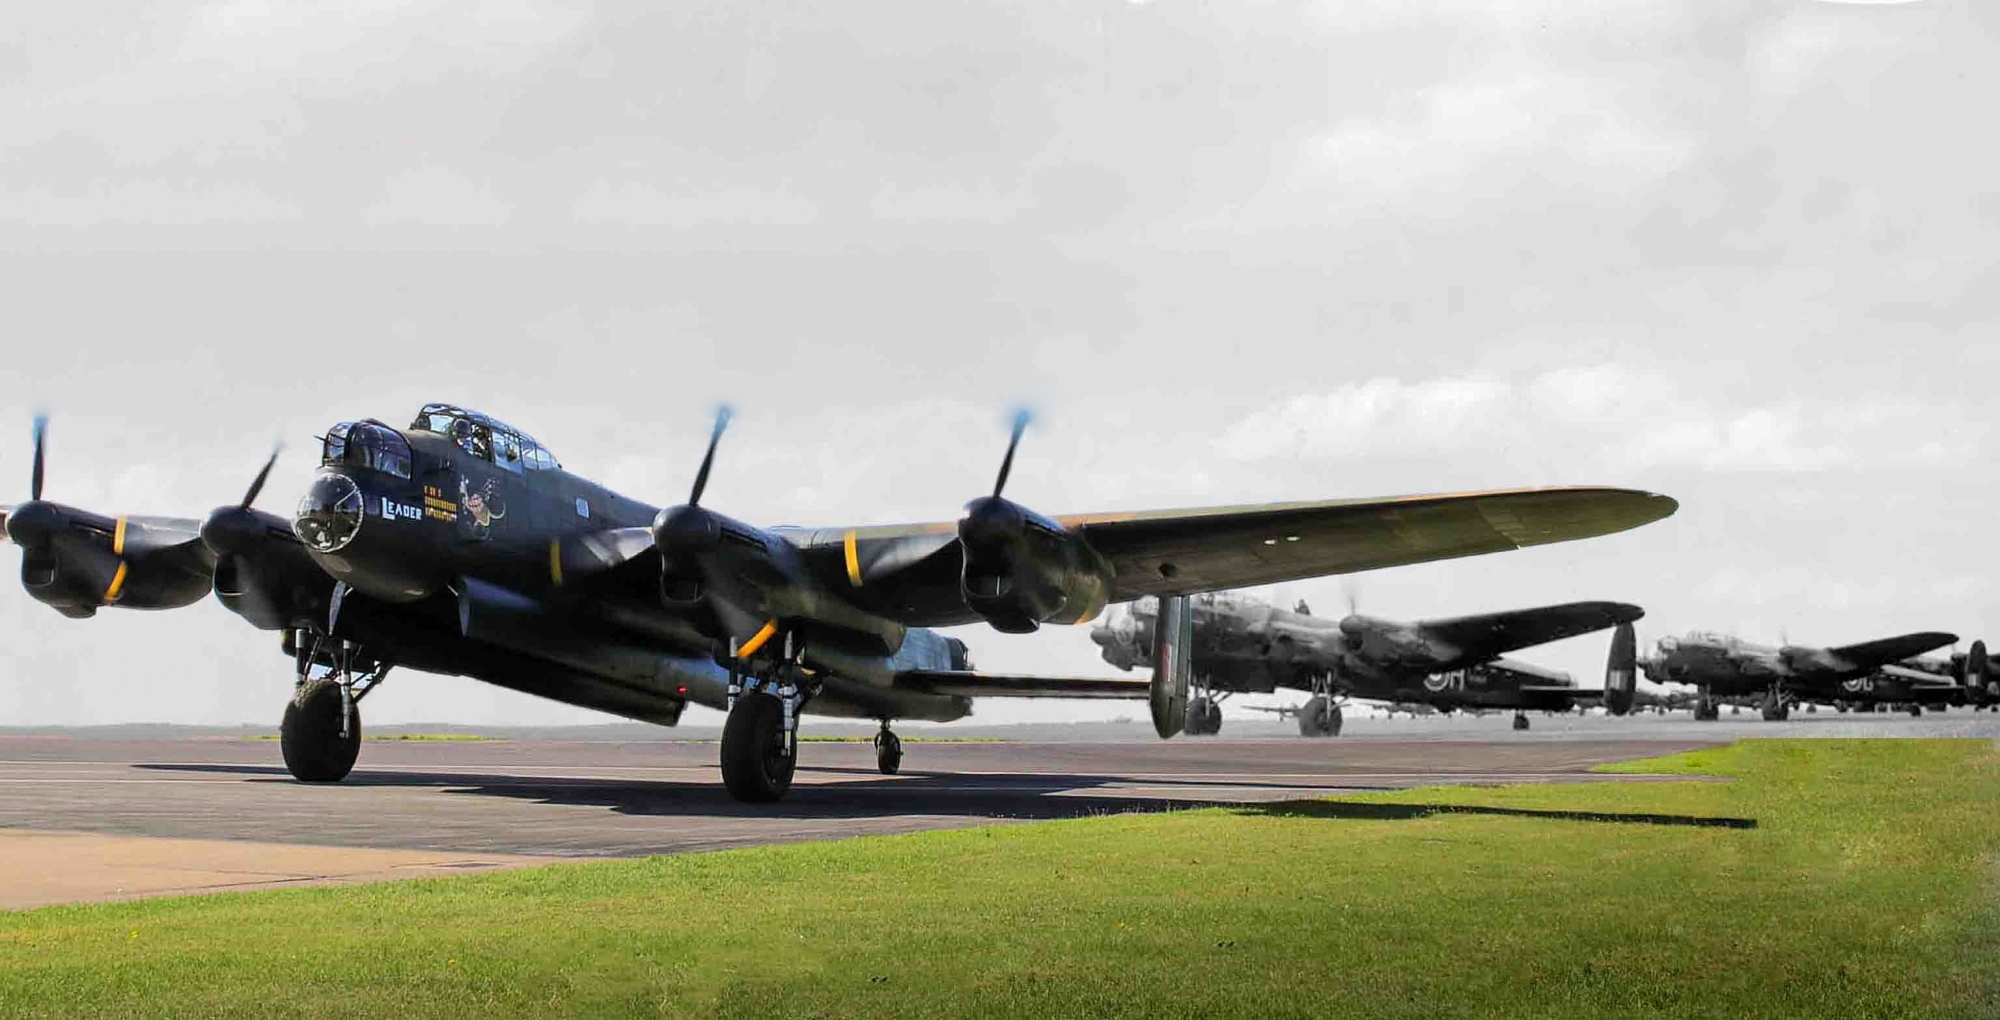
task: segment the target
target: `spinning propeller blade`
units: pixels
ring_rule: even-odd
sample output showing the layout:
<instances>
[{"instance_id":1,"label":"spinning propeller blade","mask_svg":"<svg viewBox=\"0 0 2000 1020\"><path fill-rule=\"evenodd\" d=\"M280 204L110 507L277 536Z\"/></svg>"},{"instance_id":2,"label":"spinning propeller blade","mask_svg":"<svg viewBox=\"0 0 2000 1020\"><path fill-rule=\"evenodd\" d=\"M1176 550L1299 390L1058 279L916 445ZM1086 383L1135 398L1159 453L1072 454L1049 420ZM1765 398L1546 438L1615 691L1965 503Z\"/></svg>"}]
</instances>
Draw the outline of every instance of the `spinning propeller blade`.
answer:
<instances>
[{"instance_id":1,"label":"spinning propeller blade","mask_svg":"<svg viewBox=\"0 0 2000 1020\"><path fill-rule=\"evenodd\" d=\"M34 445L31 478L31 499L38 501L42 499L45 470L45 443L48 420L47 414L39 414L34 418L33 431L33 441Z\"/></svg>"},{"instance_id":2,"label":"spinning propeller blade","mask_svg":"<svg viewBox=\"0 0 2000 1020\"><path fill-rule=\"evenodd\" d=\"M255 501L265 484L283 448L282 442L274 445L272 452L266 462L256 476L239 505L240 509L248 509Z\"/></svg>"},{"instance_id":3,"label":"spinning propeller blade","mask_svg":"<svg viewBox=\"0 0 2000 1020\"><path fill-rule=\"evenodd\" d=\"M698 505L707 485L719 441L730 422L733 415L731 409L726 405L718 409L710 441L694 482L687 505L692 507Z\"/></svg>"},{"instance_id":4,"label":"spinning propeller blade","mask_svg":"<svg viewBox=\"0 0 2000 1020\"><path fill-rule=\"evenodd\" d=\"M1011 438L996 479L993 495L996 499L1000 497L1008 480L1018 445L1031 417L1027 410L1023 409L1017 412L1012 427Z\"/></svg>"}]
</instances>

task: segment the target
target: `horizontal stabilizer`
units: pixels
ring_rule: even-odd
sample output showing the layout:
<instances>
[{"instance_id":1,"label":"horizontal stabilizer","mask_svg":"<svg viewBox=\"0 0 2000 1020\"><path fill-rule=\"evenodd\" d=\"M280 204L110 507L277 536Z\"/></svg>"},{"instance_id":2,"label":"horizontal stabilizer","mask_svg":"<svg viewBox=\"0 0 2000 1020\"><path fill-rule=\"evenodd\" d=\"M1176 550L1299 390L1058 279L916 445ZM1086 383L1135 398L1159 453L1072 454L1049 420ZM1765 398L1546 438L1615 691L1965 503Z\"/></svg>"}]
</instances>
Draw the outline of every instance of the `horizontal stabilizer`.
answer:
<instances>
[{"instance_id":1,"label":"horizontal stabilizer","mask_svg":"<svg viewBox=\"0 0 2000 1020\"><path fill-rule=\"evenodd\" d=\"M1136 679L1061 677L958 671L913 670L896 673L895 687L933 694L976 698L983 697L1143 700L1149 697L1150 681Z\"/></svg>"},{"instance_id":2,"label":"horizontal stabilizer","mask_svg":"<svg viewBox=\"0 0 2000 1020\"><path fill-rule=\"evenodd\" d=\"M1827 649L1831 654L1858 665L1875 665L1891 663L1910 658L1955 643L1958 639L1956 635L1944 632L1918 632L1868 642Z\"/></svg>"},{"instance_id":3,"label":"horizontal stabilizer","mask_svg":"<svg viewBox=\"0 0 2000 1020\"><path fill-rule=\"evenodd\" d=\"M1915 687L1927 687L1950 688L1958 686L1953 678L1921 670L1895 665L1886 665L1880 667L1875 671L1877 675L1887 677L1906 682Z\"/></svg>"}]
</instances>

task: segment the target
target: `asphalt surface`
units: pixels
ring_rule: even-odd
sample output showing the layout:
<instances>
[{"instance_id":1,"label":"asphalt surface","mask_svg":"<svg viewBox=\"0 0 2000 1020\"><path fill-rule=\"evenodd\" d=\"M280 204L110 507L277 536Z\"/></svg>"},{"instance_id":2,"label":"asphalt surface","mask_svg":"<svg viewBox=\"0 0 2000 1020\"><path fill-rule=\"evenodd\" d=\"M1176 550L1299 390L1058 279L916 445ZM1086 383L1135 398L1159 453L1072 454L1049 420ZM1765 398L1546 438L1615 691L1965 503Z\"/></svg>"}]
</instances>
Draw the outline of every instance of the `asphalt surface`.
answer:
<instances>
[{"instance_id":1,"label":"asphalt surface","mask_svg":"<svg viewBox=\"0 0 2000 1020\"><path fill-rule=\"evenodd\" d=\"M1699 736L1679 740L1449 741L1265 739L1047 743L907 743L903 774L881 777L867 744L807 742L791 797L776 805L739 805L720 786L716 744L701 742L474 741L470 742L368 741L354 774L338 785L306 785L288 778L276 741L217 739L159 741L0 736L0 828L74 831L116 835L574 857L629 856L1182 806L1295 800L1334 791L1469 782L1626 781L1587 772L1592 765L1713 743Z\"/></svg>"},{"instance_id":2,"label":"asphalt surface","mask_svg":"<svg viewBox=\"0 0 2000 1020\"><path fill-rule=\"evenodd\" d=\"M1530 732L1511 732L1506 718L1353 719L1340 738L1308 741L1280 722L1231 717L1221 738L1154 739L1142 725L987 728L1012 740L932 743L958 729L907 730L903 774L880 776L869 744L808 741L791 796L780 804L751 806L733 802L720 786L716 743L697 739L508 739L473 741L368 740L354 774L338 785L307 785L289 779L276 741L242 736L167 736L131 728L88 735L0 733L0 861L0 909L80 900L365 881L537 864L551 860L644 855L1181 807L1272 803L1348 791L1459 783L1644 782L1677 777L1607 776L1587 771L1596 764L1665 754L1746 737L2000 737L2000 714L1955 712L1927 717L1800 715L1785 724L1764 723L1752 713L1699 725L1681 714L1623 719L1535 716ZM643 729L636 732L686 738L702 731Z\"/></svg>"}]
</instances>

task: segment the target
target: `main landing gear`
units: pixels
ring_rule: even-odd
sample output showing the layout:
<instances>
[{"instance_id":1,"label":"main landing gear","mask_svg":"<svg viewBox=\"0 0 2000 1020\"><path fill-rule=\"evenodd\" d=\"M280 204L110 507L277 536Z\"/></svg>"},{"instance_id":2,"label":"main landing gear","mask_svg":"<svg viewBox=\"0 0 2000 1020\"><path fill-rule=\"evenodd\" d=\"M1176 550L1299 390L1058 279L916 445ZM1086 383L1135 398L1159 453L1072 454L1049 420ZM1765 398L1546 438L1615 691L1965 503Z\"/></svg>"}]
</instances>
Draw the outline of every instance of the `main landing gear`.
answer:
<instances>
[{"instance_id":1,"label":"main landing gear","mask_svg":"<svg viewBox=\"0 0 2000 1020\"><path fill-rule=\"evenodd\" d=\"M1693 709L1693 719L1697 721L1715 721L1719 719L1719 706L1706 689L1702 689L1698 694Z\"/></svg>"},{"instance_id":2,"label":"main landing gear","mask_svg":"<svg viewBox=\"0 0 2000 1020\"><path fill-rule=\"evenodd\" d=\"M1219 704L1227 695L1218 697L1210 690L1190 694L1187 706L1186 720L1183 732L1190 736L1218 734L1223 722Z\"/></svg>"},{"instance_id":3,"label":"main landing gear","mask_svg":"<svg viewBox=\"0 0 2000 1020\"><path fill-rule=\"evenodd\" d=\"M1766 721L1783 721L1789 718L1790 705L1781 687L1774 683L1766 693L1761 709L1761 716Z\"/></svg>"},{"instance_id":4,"label":"main landing gear","mask_svg":"<svg viewBox=\"0 0 2000 1020\"><path fill-rule=\"evenodd\" d=\"M753 672L747 675L736 672L744 663L731 643L729 705L721 743L720 763L725 787L738 801L768 803L782 799L791 787L796 764L799 720L804 707L818 693L819 681L800 665L790 634L786 635L783 656L774 661L762 660L749 664ZM883 741L878 737L878 766ZM900 764L900 741L896 760Z\"/></svg>"},{"instance_id":5,"label":"main landing gear","mask_svg":"<svg viewBox=\"0 0 2000 1020\"><path fill-rule=\"evenodd\" d=\"M288 637L298 668L294 696L285 709L281 725L281 752L288 771L299 781L314 783L338 782L348 775L357 759L361 740L360 700L383 681L391 665L366 658L357 644L301 630ZM314 667L324 667L325 673L315 676Z\"/></svg>"},{"instance_id":6,"label":"main landing gear","mask_svg":"<svg viewBox=\"0 0 2000 1020\"><path fill-rule=\"evenodd\" d=\"M1516 731L1524 731L1530 729L1530 721L1524 712L1517 711L1512 722L1512 729Z\"/></svg>"}]
</instances>

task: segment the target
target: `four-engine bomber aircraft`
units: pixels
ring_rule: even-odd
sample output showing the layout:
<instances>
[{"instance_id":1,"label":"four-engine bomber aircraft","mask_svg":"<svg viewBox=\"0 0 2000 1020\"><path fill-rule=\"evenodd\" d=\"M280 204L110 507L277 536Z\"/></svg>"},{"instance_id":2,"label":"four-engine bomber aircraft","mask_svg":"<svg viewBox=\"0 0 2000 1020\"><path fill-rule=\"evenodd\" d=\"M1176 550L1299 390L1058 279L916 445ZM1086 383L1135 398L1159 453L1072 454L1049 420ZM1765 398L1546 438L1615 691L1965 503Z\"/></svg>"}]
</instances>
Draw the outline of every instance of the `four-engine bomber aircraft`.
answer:
<instances>
[{"instance_id":1,"label":"four-engine bomber aircraft","mask_svg":"<svg viewBox=\"0 0 2000 1020\"><path fill-rule=\"evenodd\" d=\"M1602 699L1615 715L1629 711L1635 682L1635 643L1630 624L1644 615L1638 606L1608 602L1583 602L1407 624L1352 613L1338 620L1312 616L1304 603L1291 611L1242 593L1226 592L1194 596L1190 670L1201 691L1187 703L1187 733L1214 734L1222 723L1217 694L1270 693L1280 686L1305 691L1312 696L1296 710L1302 736L1334 736L1343 726L1338 696L1443 709L1478 708L1514 709L1516 729L1528 729L1527 710L1568 711L1580 703ZM1567 674L1501 657L1505 652L1616 627L1604 691L1580 689ZM1128 607L1113 607L1090 633L1108 663L1125 670L1154 664L1149 651L1156 643L1157 600L1142 598Z\"/></svg>"},{"instance_id":2,"label":"four-engine bomber aircraft","mask_svg":"<svg viewBox=\"0 0 2000 1020\"><path fill-rule=\"evenodd\" d=\"M281 728L285 765L301 781L339 781L354 765L361 732L357 705L395 666L467 676L577 705L672 726L689 700L727 710L720 766L728 791L747 802L780 799L792 782L801 712L880 719L879 765L892 773L901 755L890 719L959 719L974 696L1149 697L1161 733L1180 730L1186 710L1186 596L1193 593L1487 553L1618 532L1669 516L1678 504L1663 495L1609 488L1561 488L1047 517L1001 496L1026 419L1018 418L992 493L969 502L956 522L812 529L755 527L701 505L728 412L719 415L686 503L660 510L570 474L528 434L474 411L434 403L401 430L375 420L338 423L324 435L320 471L290 520L252 507L277 458L275 452L238 504L218 508L202 520L103 515L43 500L44 428L37 422L30 502L6 509L5 532L23 551L22 581L31 595L69 617L91 617L101 606L159 609L189 605L209 593L257 628L281 632L298 681ZM1008 634L1092 619L1109 603L1163 597L1167 610L1151 682L982 675L970 670L964 643L925 628L983 621Z\"/></svg>"},{"instance_id":3,"label":"four-engine bomber aircraft","mask_svg":"<svg viewBox=\"0 0 2000 1020\"><path fill-rule=\"evenodd\" d=\"M1844 684L1871 677L1888 665L1958 641L1955 635L1942 632L1919 632L1835 648L1815 648L1787 644L1777 647L1759 645L1726 635L1697 631L1680 638L1664 637L1657 643L1657 654L1640 660L1643 670L1652 682L1688 684L1697 688L1695 719L1717 719L1717 699L1760 697L1764 720L1788 719L1791 702L1803 699L1830 703L1841 696Z\"/></svg>"}]
</instances>

